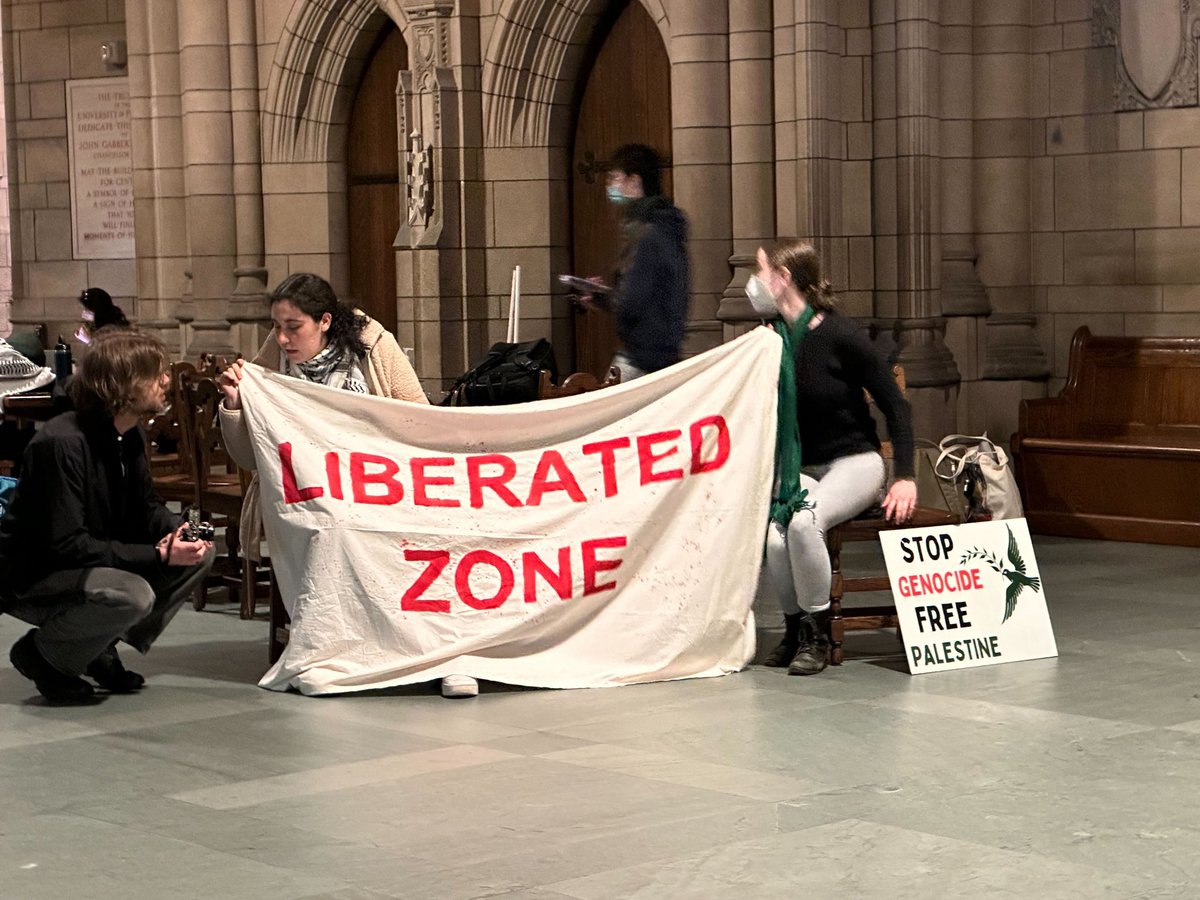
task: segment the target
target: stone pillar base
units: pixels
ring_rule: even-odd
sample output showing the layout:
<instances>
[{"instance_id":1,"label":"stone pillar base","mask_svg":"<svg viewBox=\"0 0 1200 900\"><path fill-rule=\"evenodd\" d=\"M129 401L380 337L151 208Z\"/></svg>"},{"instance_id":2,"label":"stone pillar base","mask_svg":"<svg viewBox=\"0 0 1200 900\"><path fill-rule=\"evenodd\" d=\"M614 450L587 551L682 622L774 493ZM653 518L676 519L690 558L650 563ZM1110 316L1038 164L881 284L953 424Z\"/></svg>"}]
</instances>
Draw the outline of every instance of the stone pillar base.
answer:
<instances>
[{"instance_id":1,"label":"stone pillar base","mask_svg":"<svg viewBox=\"0 0 1200 900\"><path fill-rule=\"evenodd\" d=\"M977 255L972 249L963 250L945 249L942 255L942 268L940 297L943 316L963 316L986 315L992 311L985 288L977 274L975 266Z\"/></svg>"},{"instance_id":2,"label":"stone pillar base","mask_svg":"<svg viewBox=\"0 0 1200 900\"><path fill-rule=\"evenodd\" d=\"M982 378L1000 380L1022 379L1035 380L1048 378L1051 373L1051 367L1036 333L1037 318L1033 314L1019 313L997 314L987 317L985 336L986 353L982 373Z\"/></svg>"},{"instance_id":3,"label":"stone pillar base","mask_svg":"<svg viewBox=\"0 0 1200 900\"><path fill-rule=\"evenodd\" d=\"M198 359L201 354L208 353L220 358L229 359L235 357L238 352L231 341L230 324L224 320L198 320L192 323L192 339L185 355L190 359Z\"/></svg>"},{"instance_id":4,"label":"stone pillar base","mask_svg":"<svg viewBox=\"0 0 1200 900\"><path fill-rule=\"evenodd\" d=\"M958 432L970 434L986 434L1008 452L1010 436L1018 430L1020 402L1025 399L1038 399L1047 397L1047 380L1023 380L1014 379L1002 381L976 381L963 384L958 401Z\"/></svg>"},{"instance_id":5,"label":"stone pillar base","mask_svg":"<svg viewBox=\"0 0 1200 900\"><path fill-rule=\"evenodd\" d=\"M941 317L931 318L898 319L895 326L898 350L895 361L905 368L908 387L939 387L957 384L961 379L954 357L945 344L946 321Z\"/></svg>"}]
</instances>

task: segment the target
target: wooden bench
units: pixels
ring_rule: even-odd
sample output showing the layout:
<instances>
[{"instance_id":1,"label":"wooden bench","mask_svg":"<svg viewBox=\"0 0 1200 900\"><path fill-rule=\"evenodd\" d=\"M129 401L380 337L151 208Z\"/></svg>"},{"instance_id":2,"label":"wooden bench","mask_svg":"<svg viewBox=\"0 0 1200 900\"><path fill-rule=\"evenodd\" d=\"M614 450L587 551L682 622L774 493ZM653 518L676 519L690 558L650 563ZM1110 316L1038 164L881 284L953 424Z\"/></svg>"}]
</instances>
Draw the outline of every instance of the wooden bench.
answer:
<instances>
[{"instance_id":1,"label":"wooden bench","mask_svg":"<svg viewBox=\"0 0 1200 900\"><path fill-rule=\"evenodd\" d=\"M1022 401L1018 429L1011 443L1018 481L1030 527L1035 533L1200 547L1200 337L1096 337L1084 326L1073 337L1067 383L1058 398Z\"/></svg>"}]
</instances>

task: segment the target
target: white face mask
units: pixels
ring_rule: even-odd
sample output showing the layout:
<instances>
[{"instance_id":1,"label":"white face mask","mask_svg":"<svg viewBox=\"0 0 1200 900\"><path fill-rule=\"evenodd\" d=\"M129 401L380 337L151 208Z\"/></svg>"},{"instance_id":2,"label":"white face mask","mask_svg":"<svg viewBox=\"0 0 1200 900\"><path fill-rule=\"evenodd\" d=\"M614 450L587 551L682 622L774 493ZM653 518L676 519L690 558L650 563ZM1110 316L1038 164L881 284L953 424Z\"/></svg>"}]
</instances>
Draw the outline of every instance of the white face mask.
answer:
<instances>
[{"instance_id":1,"label":"white face mask","mask_svg":"<svg viewBox=\"0 0 1200 900\"><path fill-rule=\"evenodd\" d=\"M751 275L745 288L746 294L756 315L765 318L772 318L778 314L778 303L776 298L757 275Z\"/></svg>"}]
</instances>

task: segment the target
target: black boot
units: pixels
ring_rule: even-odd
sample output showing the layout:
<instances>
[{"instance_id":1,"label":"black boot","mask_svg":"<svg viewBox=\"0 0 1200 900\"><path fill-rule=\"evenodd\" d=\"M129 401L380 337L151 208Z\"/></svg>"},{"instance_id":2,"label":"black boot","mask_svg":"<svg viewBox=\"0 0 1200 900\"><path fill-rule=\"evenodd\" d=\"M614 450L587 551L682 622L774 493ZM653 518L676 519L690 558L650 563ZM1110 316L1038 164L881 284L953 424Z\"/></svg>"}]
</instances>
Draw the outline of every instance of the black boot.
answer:
<instances>
[{"instance_id":1,"label":"black boot","mask_svg":"<svg viewBox=\"0 0 1200 900\"><path fill-rule=\"evenodd\" d=\"M85 703L93 699L94 693L93 687L81 678L61 672L42 656L35 643L36 629L32 629L14 644L10 651L10 661L20 674L33 681L38 690L47 700L57 704Z\"/></svg>"},{"instance_id":2,"label":"black boot","mask_svg":"<svg viewBox=\"0 0 1200 900\"><path fill-rule=\"evenodd\" d=\"M763 664L769 667L785 667L791 663L799 647L803 613L785 614L785 632L782 641L766 658Z\"/></svg>"},{"instance_id":3,"label":"black boot","mask_svg":"<svg viewBox=\"0 0 1200 900\"><path fill-rule=\"evenodd\" d=\"M144 676L126 669L120 660L114 643L88 666L85 673L101 687L115 694L130 693L141 689L145 682Z\"/></svg>"},{"instance_id":4,"label":"black boot","mask_svg":"<svg viewBox=\"0 0 1200 900\"><path fill-rule=\"evenodd\" d=\"M830 642L828 636L829 610L824 610L816 613L800 613L803 619L799 647L788 668L788 675L811 675L819 673L827 667L830 653Z\"/></svg>"}]
</instances>

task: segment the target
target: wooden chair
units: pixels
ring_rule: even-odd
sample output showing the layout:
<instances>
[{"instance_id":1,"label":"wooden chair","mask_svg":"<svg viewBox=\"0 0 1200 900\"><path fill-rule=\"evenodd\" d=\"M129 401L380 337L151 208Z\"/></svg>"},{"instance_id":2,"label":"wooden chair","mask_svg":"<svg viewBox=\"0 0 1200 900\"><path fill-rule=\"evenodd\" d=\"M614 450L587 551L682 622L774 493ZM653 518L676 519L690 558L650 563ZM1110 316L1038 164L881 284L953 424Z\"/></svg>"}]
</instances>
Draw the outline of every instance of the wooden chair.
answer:
<instances>
[{"instance_id":1,"label":"wooden chair","mask_svg":"<svg viewBox=\"0 0 1200 900\"><path fill-rule=\"evenodd\" d=\"M179 502L184 505L194 502L195 488L190 443L184 436L185 425L181 418L188 415L186 388L198 375L196 367L187 362L174 362L171 367L171 385L169 391L169 405L166 411L143 422L153 483L156 491L163 500Z\"/></svg>"},{"instance_id":2,"label":"wooden chair","mask_svg":"<svg viewBox=\"0 0 1200 900\"><path fill-rule=\"evenodd\" d=\"M589 372L579 372L569 375L558 385L553 385L549 370L542 370L540 378L538 396L539 400L573 396L619 384L621 380L620 369L611 366L602 382Z\"/></svg>"},{"instance_id":3,"label":"wooden chair","mask_svg":"<svg viewBox=\"0 0 1200 900\"><path fill-rule=\"evenodd\" d=\"M917 506L909 522L897 524L886 521L881 508L876 506L856 518L833 527L825 534L832 572L829 627L831 646L830 661L832 665L841 665L844 659L843 644L846 631L899 627L894 603L855 607L848 611L843 609L842 603L845 593L880 591L889 591L890 583L887 575L847 576L842 569L841 552L845 544L870 541L878 544L880 532L898 529L958 524L960 517L942 510ZM897 364L892 371L902 395L907 391L904 369ZM893 458L893 447L889 440L881 443L881 453L887 461Z\"/></svg>"},{"instance_id":4,"label":"wooden chair","mask_svg":"<svg viewBox=\"0 0 1200 900\"><path fill-rule=\"evenodd\" d=\"M216 525L224 523L228 557L214 571L217 582L228 587L232 599L239 603L242 619L254 618L258 586L257 567L240 555L239 524L248 475L240 471L227 454L217 417L222 393L214 378L198 377L185 383L185 412L181 419L185 440L190 444L195 484L192 502ZM204 609L207 585L199 590L195 605L197 609Z\"/></svg>"}]
</instances>

